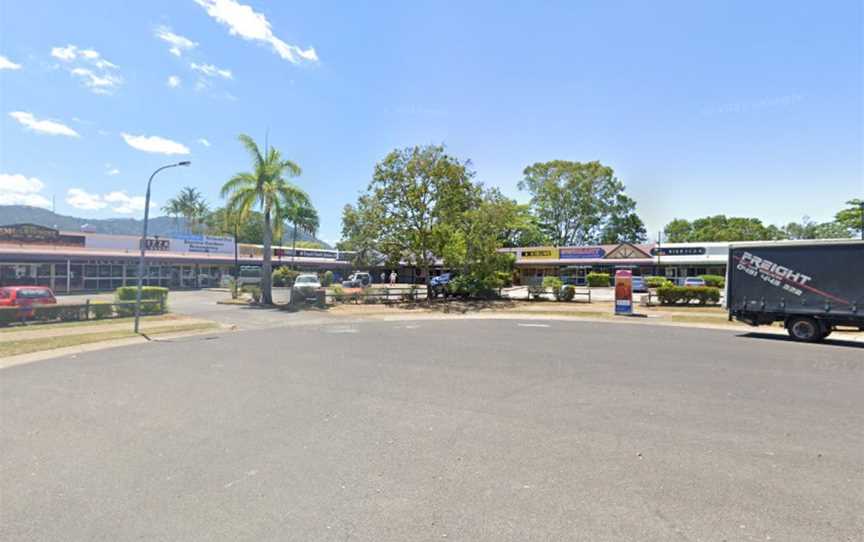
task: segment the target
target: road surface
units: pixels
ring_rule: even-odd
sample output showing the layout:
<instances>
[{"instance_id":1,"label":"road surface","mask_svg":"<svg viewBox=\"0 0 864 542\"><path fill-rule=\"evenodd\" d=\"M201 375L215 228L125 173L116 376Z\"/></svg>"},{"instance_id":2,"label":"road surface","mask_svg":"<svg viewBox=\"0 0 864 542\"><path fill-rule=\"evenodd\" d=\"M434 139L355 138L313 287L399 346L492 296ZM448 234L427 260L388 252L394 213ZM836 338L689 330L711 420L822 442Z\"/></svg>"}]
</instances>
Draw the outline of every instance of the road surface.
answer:
<instances>
[{"instance_id":1,"label":"road surface","mask_svg":"<svg viewBox=\"0 0 864 542\"><path fill-rule=\"evenodd\" d=\"M729 331L562 321L465 320L387 322L270 328L112 349L14 367L0 371L2 438L0 442L0 540L324 540L395 541L418 540L802 540L861 540L864 535L864 349L853 346L809 345Z\"/></svg>"}]
</instances>

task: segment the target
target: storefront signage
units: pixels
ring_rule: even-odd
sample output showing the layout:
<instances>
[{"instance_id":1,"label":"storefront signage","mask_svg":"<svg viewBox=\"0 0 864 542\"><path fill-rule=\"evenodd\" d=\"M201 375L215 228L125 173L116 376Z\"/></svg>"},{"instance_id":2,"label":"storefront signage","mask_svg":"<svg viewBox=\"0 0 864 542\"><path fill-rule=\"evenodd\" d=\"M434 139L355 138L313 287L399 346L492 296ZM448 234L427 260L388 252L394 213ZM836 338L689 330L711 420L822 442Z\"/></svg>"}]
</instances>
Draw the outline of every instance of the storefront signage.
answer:
<instances>
[{"instance_id":1,"label":"storefront signage","mask_svg":"<svg viewBox=\"0 0 864 542\"><path fill-rule=\"evenodd\" d=\"M558 253L559 249L555 247L534 247L521 250L521 259L526 260L541 260L558 259Z\"/></svg>"},{"instance_id":2,"label":"storefront signage","mask_svg":"<svg viewBox=\"0 0 864 542\"><path fill-rule=\"evenodd\" d=\"M9 242L21 244L44 244L68 246L85 246L85 237L82 235L77 235L61 234L58 230L33 224L14 224L12 225L0 226L0 242Z\"/></svg>"},{"instance_id":3,"label":"storefront signage","mask_svg":"<svg viewBox=\"0 0 864 542\"><path fill-rule=\"evenodd\" d=\"M233 254L234 250L234 239L230 237L219 237L191 234L193 235L178 235L171 238L171 251L177 252L196 253L206 253Z\"/></svg>"},{"instance_id":4,"label":"storefront signage","mask_svg":"<svg viewBox=\"0 0 864 542\"><path fill-rule=\"evenodd\" d=\"M600 247L571 247L567 248L559 248L560 259L602 259L606 254L604 249Z\"/></svg>"},{"instance_id":5,"label":"storefront signage","mask_svg":"<svg viewBox=\"0 0 864 542\"><path fill-rule=\"evenodd\" d=\"M651 251L652 256L687 256L702 255L706 254L706 249L703 247L659 247L661 248L653 247Z\"/></svg>"},{"instance_id":6,"label":"storefront signage","mask_svg":"<svg viewBox=\"0 0 864 542\"><path fill-rule=\"evenodd\" d=\"M150 251L168 251L170 248L170 244L168 239L152 238L147 238L145 245L145 250Z\"/></svg>"},{"instance_id":7,"label":"storefront signage","mask_svg":"<svg viewBox=\"0 0 864 542\"><path fill-rule=\"evenodd\" d=\"M337 251L332 251L320 249L311 249L299 248L295 250L287 248L274 248L273 251L274 256L279 257L292 257L292 255L299 257L314 258L333 259L337 259Z\"/></svg>"},{"instance_id":8,"label":"storefront signage","mask_svg":"<svg viewBox=\"0 0 864 542\"><path fill-rule=\"evenodd\" d=\"M627 315L632 314L633 309L632 302L632 272L628 270L617 270L615 273L615 300L614 313L617 315Z\"/></svg>"}]
</instances>

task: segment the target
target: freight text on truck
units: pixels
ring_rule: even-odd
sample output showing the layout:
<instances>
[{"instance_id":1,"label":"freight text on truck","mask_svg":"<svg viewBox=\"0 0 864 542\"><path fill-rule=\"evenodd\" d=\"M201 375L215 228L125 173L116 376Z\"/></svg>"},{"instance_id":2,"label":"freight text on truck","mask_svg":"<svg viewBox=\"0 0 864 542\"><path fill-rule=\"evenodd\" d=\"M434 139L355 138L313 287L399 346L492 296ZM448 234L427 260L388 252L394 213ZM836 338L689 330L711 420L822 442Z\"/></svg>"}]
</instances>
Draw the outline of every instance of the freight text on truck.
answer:
<instances>
[{"instance_id":1,"label":"freight text on truck","mask_svg":"<svg viewBox=\"0 0 864 542\"><path fill-rule=\"evenodd\" d=\"M726 303L730 318L755 326L781 322L795 340L811 342L821 341L837 328L849 328L853 331L864 331L864 241L850 240L831 240L827 241L793 241L734 244L730 246L727 270Z\"/></svg>"}]
</instances>

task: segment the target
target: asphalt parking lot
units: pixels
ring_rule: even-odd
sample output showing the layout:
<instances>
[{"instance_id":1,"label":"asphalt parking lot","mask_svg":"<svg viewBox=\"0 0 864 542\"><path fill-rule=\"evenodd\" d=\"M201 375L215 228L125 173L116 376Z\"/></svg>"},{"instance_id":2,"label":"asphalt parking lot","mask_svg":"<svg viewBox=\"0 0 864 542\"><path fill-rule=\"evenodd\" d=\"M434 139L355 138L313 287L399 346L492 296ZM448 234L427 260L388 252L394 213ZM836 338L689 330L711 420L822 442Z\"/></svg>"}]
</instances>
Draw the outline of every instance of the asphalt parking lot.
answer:
<instances>
[{"instance_id":1,"label":"asphalt parking lot","mask_svg":"<svg viewBox=\"0 0 864 542\"><path fill-rule=\"evenodd\" d=\"M864 531L864 430L864 350L852 346L810 345L725 331L577 322L476 320L388 322L272 328L118 348L13 367L0 372L1 452L2 540L649 540L860 540Z\"/></svg>"}]
</instances>

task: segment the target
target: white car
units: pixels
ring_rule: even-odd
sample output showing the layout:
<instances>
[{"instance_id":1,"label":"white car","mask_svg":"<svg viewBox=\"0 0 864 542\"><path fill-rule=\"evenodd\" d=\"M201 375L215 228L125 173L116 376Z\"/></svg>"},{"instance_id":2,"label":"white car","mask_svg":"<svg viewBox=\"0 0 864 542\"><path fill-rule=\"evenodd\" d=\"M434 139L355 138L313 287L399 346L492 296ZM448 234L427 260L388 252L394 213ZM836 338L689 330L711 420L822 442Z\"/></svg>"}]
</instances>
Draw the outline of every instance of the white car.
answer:
<instances>
[{"instance_id":1,"label":"white car","mask_svg":"<svg viewBox=\"0 0 864 542\"><path fill-rule=\"evenodd\" d=\"M292 303L301 302L314 302L316 298L316 292L322 288L322 286L316 274L301 274L295 279L293 287L291 291L292 299Z\"/></svg>"},{"instance_id":2,"label":"white car","mask_svg":"<svg viewBox=\"0 0 864 542\"><path fill-rule=\"evenodd\" d=\"M317 289L322 287L319 279L317 275L313 274L301 274L295 279L294 284L294 288L313 289Z\"/></svg>"}]
</instances>

